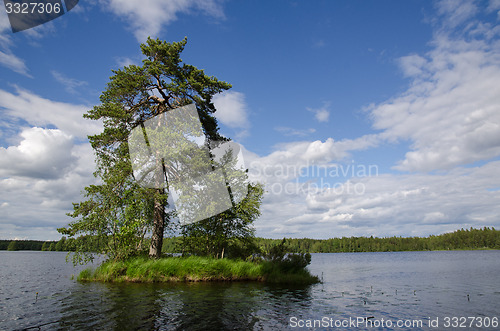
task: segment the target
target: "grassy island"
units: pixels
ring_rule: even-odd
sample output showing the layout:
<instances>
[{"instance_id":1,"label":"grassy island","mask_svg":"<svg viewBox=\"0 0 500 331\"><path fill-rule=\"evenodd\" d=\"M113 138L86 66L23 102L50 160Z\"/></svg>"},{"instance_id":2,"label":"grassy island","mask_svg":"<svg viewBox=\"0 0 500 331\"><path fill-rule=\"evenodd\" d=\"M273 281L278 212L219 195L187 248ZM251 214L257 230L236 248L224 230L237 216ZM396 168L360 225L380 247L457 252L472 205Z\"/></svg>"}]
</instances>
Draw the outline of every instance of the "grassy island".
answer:
<instances>
[{"instance_id":1,"label":"grassy island","mask_svg":"<svg viewBox=\"0 0 500 331\"><path fill-rule=\"evenodd\" d=\"M171 257L156 259L149 259L145 257L135 257L127 260L119 261L108 260L94 270L88 268L82 271L78 277L78 281L130 282L169 282L210 281L263 281L273 283L300 284L311 284L320 282L318 277L310 274L308 270L304 267L282 262L278 263L270 261L247 261L206 257L192 256L188 257Z\"/></svg>"}]
</instances>

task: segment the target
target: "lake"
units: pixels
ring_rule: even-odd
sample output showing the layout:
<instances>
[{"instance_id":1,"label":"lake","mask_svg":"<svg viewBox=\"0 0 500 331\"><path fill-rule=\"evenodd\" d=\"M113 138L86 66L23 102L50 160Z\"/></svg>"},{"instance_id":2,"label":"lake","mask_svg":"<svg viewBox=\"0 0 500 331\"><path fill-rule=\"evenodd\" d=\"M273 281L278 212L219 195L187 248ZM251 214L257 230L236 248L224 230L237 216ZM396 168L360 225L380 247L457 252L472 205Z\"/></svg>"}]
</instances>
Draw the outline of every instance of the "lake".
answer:
<instances>
[{"instance_id":1,"label":"lake","mask_svg":"<svg viewBox=\"0 0 500 331\"><path fill-rule=\"evenodd\" d=\"M122 284L80 283L72 279L82 268L65 262L66 253L56 252L0 251L0 330L30 329L35 330L73 329L132 330L208 330L241 329L245 330L316 329L395 330L429 329L429 324L437 329L488 329L498 329L500 313L500 251L456 251L313 254L309 270L323 279L323 283L310 286L273 286L256 282L153 284Z\"/></svg>"}]
</instances>

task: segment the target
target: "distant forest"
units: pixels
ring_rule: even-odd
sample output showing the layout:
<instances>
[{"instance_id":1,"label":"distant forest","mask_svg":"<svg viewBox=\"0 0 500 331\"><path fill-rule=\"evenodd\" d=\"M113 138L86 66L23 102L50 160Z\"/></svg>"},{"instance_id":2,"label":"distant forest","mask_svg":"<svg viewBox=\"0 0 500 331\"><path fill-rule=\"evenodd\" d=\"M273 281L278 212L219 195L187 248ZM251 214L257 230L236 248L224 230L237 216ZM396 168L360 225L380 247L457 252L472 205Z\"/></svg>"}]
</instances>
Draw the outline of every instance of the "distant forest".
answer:
<instances>
[{"instance_id":1,"label":"distant forest","mask_svg":"<svg viewBox=\"0 0 500 331\"><path fill-rule=\"evenodd\" d=\"M305 238L301 239L286 239L288 251L292 253L300 252L319 253L362 252L414 251L449 250L500 249L500 231L493 228L484 227L483 229L465 229L458 230L452 233L447 233L439 235L432 235L428 237L389 237L385 238L369 237L346 237L323 240L309 239ZM257 245L265 250L279 242L280 240L257 238Z\"/></svg>"},{"instance_id":2,"label":"distant forest","mask_svg":"<svg viewBox=\"0 0 500 331\"><path fill-rule=\"evenodd\" d=\"M12 251L25 250L38 251L45 250L49 251L51 250L56 251L56 246L58 243L58 241L47 241L25 240L0 240L0 250L7 250ZM63 247L59 244L59 250L63 252Z\"/></svg>"},{"instance_id":3,"label":"distant forest","mask_svg":"<svg viewBox=\"0 0 500 331\"><path fill-rule=\"evenodd\" d=\"M450 233L425 237L389 237L385 238L369 237L347 237L322 240L318 239L286 239L285 243L288 253L327 253L350 252L372 252L405 251L450 250L500 249L500 231L485 226L483 229L463 229ZM59 241L9 240L0 240L0 250L68 251L73 251L78 241L93 241L92 237L86 236L75 239L62 237ZM180 237L164 238L163 252L171 253L181 253ZM275 239L255 238L255 244L263 251L269 251L270 247L280 244L283 239ZM98 251L98 242L95 242L94 247Z\"/></svg>"}]
</instances>

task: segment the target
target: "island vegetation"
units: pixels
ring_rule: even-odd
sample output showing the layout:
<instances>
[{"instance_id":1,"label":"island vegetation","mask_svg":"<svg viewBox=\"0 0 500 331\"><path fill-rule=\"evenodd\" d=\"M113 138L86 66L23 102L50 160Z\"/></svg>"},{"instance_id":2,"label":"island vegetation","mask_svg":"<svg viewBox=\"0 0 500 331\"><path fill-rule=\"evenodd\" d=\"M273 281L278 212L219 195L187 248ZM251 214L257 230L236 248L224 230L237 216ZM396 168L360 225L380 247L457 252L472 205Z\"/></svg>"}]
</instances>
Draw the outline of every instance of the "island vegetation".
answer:
<instances>
[{"instance_id":1,"label":"island vegetation","mask_svg":"<svg viewBox=\"0 0 500 331\"><path fill-rule=\"evenodd\" d=\"M78 277L79 281L95 281L118 282L126 281L135 282L159 282L182 281L263 281L271 283L290 284L299 284L303 285L316 283L320 281L318 277L310 274L306 267L311 262L311 255L307 253L296 253L292 254L286 253L285 238L280 244L273 246L265 256L253 255L246 259L215 258L210 256L172 256L156 259L150 259L144 256L139 256L121 260L108 260L95 269L88 268L82 271Z\"/></svg>"}]
</instances>

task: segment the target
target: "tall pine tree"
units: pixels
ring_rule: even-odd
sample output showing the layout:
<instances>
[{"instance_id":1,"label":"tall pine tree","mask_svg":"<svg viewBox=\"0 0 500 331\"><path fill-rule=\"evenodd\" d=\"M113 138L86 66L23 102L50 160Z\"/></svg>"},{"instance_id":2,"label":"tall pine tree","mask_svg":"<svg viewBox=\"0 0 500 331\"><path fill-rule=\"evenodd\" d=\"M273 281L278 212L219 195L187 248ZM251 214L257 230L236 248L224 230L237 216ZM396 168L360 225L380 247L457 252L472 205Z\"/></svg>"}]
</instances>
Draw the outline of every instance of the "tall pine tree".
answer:
<instances>
[{"instance_id":1,"label":"tall pine tree","mask_svg":"<svg viewBox=\"0 0 500 331\"><path fill-rule=\"evenodd\" d=\"M225 140L219 134L216 120L212 114L216 111L211 99L214 95L230 88L230 84L206 75L203 70L182 62L180 56L188 39L172 43L148 38L147 42L140 45L145 58L141 66L130 65L118 70L114 70L106 89L100 96L100 103L83 116L93 120L101 120L104 125L104 132L88 137L96 157L97 168L94 175L100 179L100 184L85 187L85 201L74 204L74 211L69 215L77 219L64 228L58 229L61 233L71 236L82 234L89 234L99 241L100 252L115 258L124 258L144 249L144 238L146 233L152 233L149 251L150 257L160 257L164 230L171 216L166 211L168 193L163 189L142 187L134 180L127 139L132 129L140 125L149 119L173 109L191 103L195 104L205 136L210 140ZM78 247L79 252L84 254L88 247Z\"/></svg>"}]
</instances>

